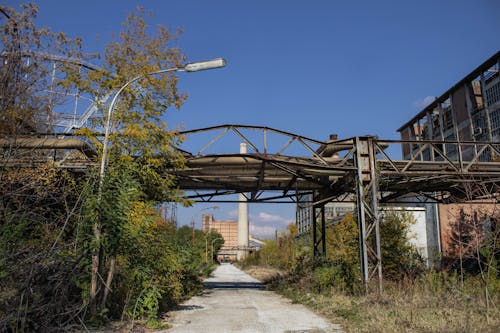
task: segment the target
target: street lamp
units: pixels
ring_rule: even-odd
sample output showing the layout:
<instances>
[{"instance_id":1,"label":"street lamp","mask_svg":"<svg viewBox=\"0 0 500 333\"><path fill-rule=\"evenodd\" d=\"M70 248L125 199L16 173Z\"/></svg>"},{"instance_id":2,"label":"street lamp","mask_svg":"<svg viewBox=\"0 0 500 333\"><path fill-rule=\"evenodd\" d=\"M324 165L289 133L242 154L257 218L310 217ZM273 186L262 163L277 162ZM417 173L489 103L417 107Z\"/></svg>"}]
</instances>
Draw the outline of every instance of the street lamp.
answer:
<instances>
[{"instance_id":1,"label":"street lamp","mask_svg":"<svg viewBox=\"0 0 500 333\"><path fill-rule=\"evenodd\" d=\"M211 206L199 210L194 213L191 218L192 236L192 246L194 246L195 226L195 219L198 214L203 211L211 209L218 210L219 208L219 206ZM205 244L206 246L206 251L205 251L207 254L207 244ZM206 239L206 233L205 235L205 241Z\"/></svg>"},{"instance_id":2,"label":"street lamp","mask_svg":"<svg viewBox=\"0 0 500 333\"><path fill-rule=\"evenodd\" d=\"M221 58L211 60L189 63L181 67L173 67L139 75L126 82L116 93L113 98L108 110L105 130L105 134L103 142L103 148L99 175L98 188L98 206L101 203L105 172L106 162L112 115L116 101L124 89L134 82L144 77L159 74L171 72L182 72L180 71L191 72L219 68L226 66L226 61ZM99 267L99 255L101 250L99 249L92 254L92 264L91 283L90 298L91 304L95 304L97 292L97 279ZM102 223L100 219L94 223L93 230L96 243L100 243ZM105 289L104 303L106 299L106 292L110 289Z\"/></svg>"},{"instance_id":3,"label":"street lamp","mask_svg":"<svg viewBox=\"0 0 500 333\"><path fill-rule=\"evenodd\" d=\"M211 242L211 255L213 261L214 251L214 242L218 240L224 240L224 238L219 237L214 239Z\"/></svg>"},{"instance_id":4,"label":"street lamp","mask_svg":"<svg viewBox=\"0 0 500 333\"><path fill-rule=\"evenodd\" d=\"M193 72L224 67L226 64L226 60L222 58L218 58L210 60L189 63L181 67L176 67L159 70L145 74L138 75L127 82L116 92L108 109L105 130L101 163L99 177L99 197L102 190L103 182L104 180L108 146L110 131L112 114L117 99L124 89L134 82L142 78L153 75L171 72Z\"/></svg>"},{"instance_id":5,"label":"street lamp","mask_svg":"<svg viewBox=\"0 0 500 333\"><path fill-rule=\"evenodd\" d=\"M191 220L192 232L192 245L194 248L195 224L195 218L200 212L211 209L218 210L220 206L211 206L199 210L193 215ZM205 233L205 262L208 262L208 244L207 242L208 230L203 230L201 231ZM203 228L203 224L202 222L202 226Z\"/></svg>"}]
</instances>

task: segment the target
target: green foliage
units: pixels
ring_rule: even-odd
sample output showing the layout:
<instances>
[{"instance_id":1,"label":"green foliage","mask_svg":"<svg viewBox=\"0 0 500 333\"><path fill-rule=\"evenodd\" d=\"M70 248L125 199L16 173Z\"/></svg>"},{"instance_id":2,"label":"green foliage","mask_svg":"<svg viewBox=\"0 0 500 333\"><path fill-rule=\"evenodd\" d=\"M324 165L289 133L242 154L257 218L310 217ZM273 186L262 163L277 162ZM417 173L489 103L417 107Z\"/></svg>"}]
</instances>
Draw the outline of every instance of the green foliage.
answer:
<instances>
[{"instance_id":1,"label":"green foliage","mask_svg":"<svg viewBox=\"0 0 500 333\"><path fill-rule=\"evenodd\" d=\"M360 310L359 306L355 303L352 303L350 307L346 308L340 308L336 310L334 312L336 316L343 318L351 322L359 322L361 321Z\"/></svg>"},{"instance_id":2,"label":"green foliage","mask_svg":"<svg viewBox=\"0 0 500 333\"><path fill-rule=\"evenodd\" d=\"M174 177L164 170L183 167L184 161L182 155L175 148L183 139L175 131L169 129L164 116L169 107L180 108L187 96L179 92L177 86L177 77L172 73L151 76L146 74L163 69L179 67L186 58L174 44L179 33L171 33L163 26L159 25L155 35L149 34L150 29L146 23L143 10L139 9L137 13L130 14L125 22L117 40L107 46L102 64L106 71L91 71L83 75L75 71L69 78L68 82L93 95L99 100L111 91L116 91L132 79L139 76L144 76L122 91L115 105L112 116L112 127L118 129L110 134L110 151L108 161L126 160L137 165L136 171L142 186L143 192L151 199L160 201L179 200L179 190L174 187ZM83 134L98 145L99 141L91 131L81 130ZM101 119L99 125L104 126L106 119ZM105 110L109 105L102 105Z\"/></svg>"},{"instance_id":3,"label":"green foliage","mask_svg":"<svg viewBox=\"0 0 500 333\"><path fill-rule=\"evenodd\" d=\"M422 272L425 268L423 260L414 247L410 244L409 240L411 236L410 231L410 226L416 222L410 212L402 211L392 211L385 214L383 220L380 225L381 245L383 274L384 278L395 279L399 279L405 276L413 276Z\"/></svg>"},{"instance_id":4,"label":"green foliage","mask_svg":"<svg viewBox=\"0 0 500 333\"><path fill-rule=\"evenodd\" d=\"M485 303L482 296L483 292L479 277L467 276L463 284L459 275L454 272L446 272L428 271L413 279L406 279L396 282L386 281L383 295L365 294L354 294L339 292L332 288L329 293L324 291L320 293L314 290L301 288L299 284L292 280L286 279L275 281L273 288L296 302L304 304L313 309L318 311L333 322L341 325L343 330L347 332L436 332L497 332L500 324L500 310L493 306L489 311L485 311ZM498 305L500 293L492 294L493 302Z\"/></svg>"},{"instance_id":5,"label":"green foliage","mask_svg":"<svg viewBox=\"0 0 500 333\"><path fill-rule=\"evenodd\" d=\"M359 231L356 219L351 213L347 213L340 221L332 225L327 231L326 237L327 243L327 261L329 262L332 278L331 286L339 290L349 292L353 292L359 290L361 277L360 271L359 250Z\"/></svg>"},{"instance_id":6,"label":"green foliage","mask_svg":"<svg viewBox=\"0 0 500 333\"><path fill-rule=\"evenodd\" d=\"M0 330L10 329L19 331L48 330L54 326L62 325L68 318L66 314L75 311L80 301L78 288L75 284L84 274L81 268L84 261L74 243L74 237L78 221L76 212L81 198L80 194L86 184L77 182L66 172L47 166L37 168L14 170L4 169L0 170L0 257Z\"/></svg>"},{"instance_id":7,"label":"green foliage","mask_svg":"<svg viewBox=\"0 0 500 333\"><path fill-rule=\"evenodd\" d=\"M107 303L108 311L105 315L111 318L123 317L133 319L144 319L152 326L156 326L157 315L193 292L201 288L200 276L207 273L211 266L206 265L204 260L205 252L205 235L200 231L185 226L178 229L170 222L162 220L153 206L154 202L147 200L142 192L137 169L137 165L126 160L122 160L111 165L103 189L102 196L104 204L100 206L103 224L102 229L105 236L100 244L106 259L105 263L110 265L111 258L116 257L116 274L113 280L113 290ZM87 236L91 227L93 218L99 218L94 206L98 201L89 196L88 205L84 210L89 213L87 221ZM220 237L218 233L211 233L207 237ZM93 244L94 240L90 237L86 241Z\"/></svg>"},{"instance_id":8,"label":"green foliage","mask_svg":"<svg viewBox=\"0 0 500 333\"><path fill-rule=\"evenodd\" d=\"M160 218L154 208L158 201L173 201L190 204L180 199L173 177L168 171L183 166L183 158L175 148L182 139L163 122L165 110L171 106L179 108L187 96L177 91L177 78L172 73L155 77L146 77L123 91L113 114L108 163L102 187L98 183L98 168L91 169L85 174L71 174L47 164L40 167L18 169L0 168L0 331L47 331L73 329L85 321L100 324L112 318L144 319L152 327L159 327L158 314L201 287L200 276L208 274L212 266L205 245L221 235L195 231L180 229ZM3 88L0 104L0 135L14 136L39 131L51 131L38 120L52 116L51 110L68 89L76 87L98 99L114 91L134 77L165 68L181 65L185 58L173 43L177 37L161 25L156 36L150 36L142 11L130 15L118 40L108 46L103 62L104 71L81 72L69 65L61 65L63 74L53 88L49 86L51 69L34 53L30 64L23 60L19 52L32 51L82 59L80 39L70 40L63 35L36 29L33 23L37 10L35 5L25 5L21 14L6 8L12 17L1 27L3 34L1 42L9 60L0 64L0 82ZM25 158L44 157L46 152L22 154L14 148L2 151L4 156ZM80 132L99 148L102 144L89 128ZM92 285L98 281L97 298L93 298ZM216 250L222 242L215 241Z\"/></svg>"},{"instance_id":9,"label":"green foliage","mask_svg":"<svg viewBox=\"0 0 500 333\"><path fill-rule=\"evenodd\" d=\"M296 229L294 225L288 225L288 234L278 240L266 240L265 243L257 253L248 260L258 261L263 265L270 266L282 269L288 269L292 270L297 267L298 262L297 260L298 250L295 239L296 235Z\"/></svg>"},{"instance_id":10,"label":"green foliage","mask_svg":"<svg viewBox=\"0 0 500 333\"><path fill-rule=\"evenodd\" d=\"M117 40L107 46L103 62L104 71L78 72L71 73L66 83L76 86L100 100L111 91L121 91L112 111L111 125L115 129L110 135L108 161L103 184L97 189L93 199L89 198L88 220L92 226L93 238L90 243L92 259L90 301L92 314L96 315L108 302L107 297L109 288L105 284L114 283L114 270L117 265L117 278L127 276L125 280L116 281L124 284L128 290L124 293L129 300L136 300L138 307L130 316L145 316L150 319L155 316L163 303L171 304L179 300L186 290L194 287L192 282L197 280L199 264L196 260L206 254L200 250L179 248L168 233L173 231L163 230L160 238L153 237L150 232L154 219L150 211L154 201L179 201L179 190L175 188L173 175L167 170L183 167L183 157L175 148L182 139L175 131L169 131L163 117L168 107L180 107L186 96L177 91L177 78L171 73L155 76L147 74L166 68L180 67L185 58L177 47L170 46L177 37L161 25L154 36L150 34L143 12L140 8L137 13L129 15ZM84 130L80 131L98 146L100 142L91 131ZM159 247L163 252L157 254L151 245ZM99 125L104 126L106 119L102 119ZM186 269L180 269L180 264L185 264Z\"/></svg>"},{"instance_id":11,"label":"green foliage","mask_svg":"<svg viewBox=\"0 0 500 333\"><path fill-rule=\"evenodd\" d=\"M322 258L312 258L312 254L309 246L310 240L295 241L294 228L290 228L290 235L278 241L268 241L251 260L262 265L272 266L289 272L289 282L295 284L298 288L320 293L333 290L356 295L364 289L361 280L359 254L359 233L356 218L348 212L343 219L328 227L326 236L327 248L326 256ZM414 277L424 270L423 261L409 241L409 231L411 225L414 221L412 215L406 212L391 212L386 214L380 225L382 249L382 260L385 278L397 280L407 276Z\"/></svg>"}]
</instances>

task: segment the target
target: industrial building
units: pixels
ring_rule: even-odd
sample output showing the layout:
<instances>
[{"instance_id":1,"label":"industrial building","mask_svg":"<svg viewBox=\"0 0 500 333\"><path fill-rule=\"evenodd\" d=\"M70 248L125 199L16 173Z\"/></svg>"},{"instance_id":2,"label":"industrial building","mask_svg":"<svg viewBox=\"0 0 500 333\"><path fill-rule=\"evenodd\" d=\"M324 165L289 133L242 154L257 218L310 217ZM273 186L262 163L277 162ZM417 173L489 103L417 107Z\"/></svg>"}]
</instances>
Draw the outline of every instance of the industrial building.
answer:
<instances>
[{"instance_id":1,"label":"industrial building","mask_svg":"<svg viewBox=\"0 0 500 333\"><path fill-rule=\"evenodd\" d=\"M475 142L500 142L500 79L499 75L500 59L500 52L498 52L483 63L427 106L405 124L398 129L402 140L410 140L423 141L427 140L440 141ZM421 151L419 145L406 144L402 146L403 159L438 160L447 158L453 161L470 161L477 157L481 161L490 161L494 155L490 147L478 148L481 146L460 146L453 144L439 143L439 153L429 148Z\"/></svg>"},{"instance_id":2,"label":"industrial building","mask_svg":"<svg viewBox=\"0 0 500 333\"><path fill-rule=\"evenodd\" d=\"M410 226L410 243L413 244L428 266L434 265L438 256L439 249L441 248L439 234L438 214L436 205L428 203L423 203L414 198L408 198L407 201L415 201L415 203L409 203L405 205L397 204L387 204L381 207L382 215L391 212L405 212L413 215L414 224ZM325 205L325 221L327 227L332 224L341 220L344 215L349 212L355 213L355 204L352 202L331 202ZM304 202L298 204L297 213L297 226L299 234L310 234L312 226L313 210L312 204Z\"/></svg>"},{"instance_id":3,"label":"industrial building","mask_svg":"<svg viewBox=\"0 0 500 333\"><path fill-rule=\"evenodd\" d=\"M410 140L423 141L427 140L440 141L438 149L422 149L416 145L408 144L402 144L403 159L416 159L427 161L448 159L452 161L465 162L475 160L488 162L498 158L498 148L500 144L500 52L497 52L445 92L422 110L414 117L398 129L402 140ZM452 232L452 224L464 214L480 216L479 212L487 212L489 216L498 215L498 210L494 204L477 204L477 201L468 203L440 204L425 204L426 210L434 212L428 217L427 226L428 233L434 235L433 229L437 228L434 233L439 236L435 245L443 256L453 257L454 242ZM445 141L468 142L485 142L485 145L450 144ZM485 224L491 224L490 220Z\"/></svg>"},{"instance_id":4,"label":"industrial building","mask_svg":"<svg viewBox=\"0 0 500 333\"><path fill-rule=\"evenodd\" d=\"M302 200L297 203L296 218L296 222L297 230L298 234L305 234L309 233L311 228L313 215L313 207L311 204L311 195L303 195ZM352 212L355 210L355 206L353 202L330 202L325 205L325 218L327 225L328 225L340 219L348 212Z\"/></svg>"},{"instance_id":5,"label":"industrial building","mask_svg":"<svg viewBox=\"0 0 500 333\"><path fill-rule=\"evenodd\" d=\"M212 230L216 231L221 234L224 240L224 243L219 252L218 257L219 261L236 261L238 252L237 250L238 246L238 221L215 221L213 214L202 214L202 231L207 232Z\"/></svg>"},{"instance_id":6,"label":"industrial building","mask_svg":"<svg viewBox=\"0 0 500 333\"><path fill-rule=\"evenodd\" d=\"M441 161L445 160L461 162L474 161L482 161L486 162L498 159L500 136L500 52L497 52L474 70L436 99L398 129L402 142L402 152L403 160L430 161ZM463 213L474 215L474 211L482 210L492 217L486 222L490 226L498 216L498 208L494 205L471 203L438 204L427 200L427 196L406 196L403 203L386 203L380 208L381 212L405 210L414 216L416 223L411 229L412 237L411 241L430 267L437 264L442 256L453 256L454 239L451 230L452 225ZM299 234L307 234L311 232L314 216L311 195L304 195L298 199L296 221ZM330 224L347 212L355 210L354 203L346 202L330 202L324 208L326 226ZM405 141L433 141L432 145L413 144ZM476 144L483 141L484 145Z\"/></svg>"}]
</instances>

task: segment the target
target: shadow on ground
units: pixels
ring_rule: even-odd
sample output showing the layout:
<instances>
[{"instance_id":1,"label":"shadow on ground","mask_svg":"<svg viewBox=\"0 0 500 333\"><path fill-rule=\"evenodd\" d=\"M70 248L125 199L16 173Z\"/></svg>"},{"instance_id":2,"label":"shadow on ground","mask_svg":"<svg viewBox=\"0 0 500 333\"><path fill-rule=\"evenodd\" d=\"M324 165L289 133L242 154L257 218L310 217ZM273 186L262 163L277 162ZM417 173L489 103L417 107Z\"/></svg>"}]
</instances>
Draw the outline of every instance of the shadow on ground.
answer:
<instances>
[{"instance_id":1,"label":"shadow on ground","mask_svg":"<svg viewBox=\"0 0 500 333\"><path fill-rule=\"evenodd\" d=\"M265 289L265 285L261 283L257 282L204 282L204 287L207 289Z\"/></svg>"},{"instance_id":2,"label":"shadow on ground","mask_svg":"<svg viewBox=\"0 0 500 333\"><path fill-rule=\"evenodd\" d=\"M178 311L183 311L196 310L205 308L203 306L193 305L178 305L174 307L173 310Z\"/></svg>"}]
</instances>

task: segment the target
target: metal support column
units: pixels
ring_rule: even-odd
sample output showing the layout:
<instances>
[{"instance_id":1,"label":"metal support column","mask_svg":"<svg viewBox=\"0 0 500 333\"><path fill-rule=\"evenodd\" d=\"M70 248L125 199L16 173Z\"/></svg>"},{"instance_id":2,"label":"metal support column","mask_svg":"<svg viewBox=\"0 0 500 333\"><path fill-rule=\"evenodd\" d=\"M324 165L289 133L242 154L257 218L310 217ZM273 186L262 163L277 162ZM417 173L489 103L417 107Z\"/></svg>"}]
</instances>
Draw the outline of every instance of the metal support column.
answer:
<instances>
[{"instance_id":1,"label":"metal support column","mask_svg":"<svg viewBox=\"0 0 500 333\"><path fill-rule=\"evenodd\" d=\"M312 227L313 225L313 253L315 258L326 255L326 231L325 208L325 202L320 204L313 204L313 215L312 217L313 221ZM313 200L316 201L316 198Z\"/></svg>"},{"instance_id":2,"label":"metal support column","mask_svg":"<svg viewBox=\"0 0 500 333\"><path fill-rule=\"evenodd\" d=\"M357 205L357 212L359 231L360 256L362 276L366 291L368 291L370 281L376 274L378 278L378 292L382 293L382 270L380 240L379 218L378 209L378 179L376 167L375 152L375 137L355 137L355 144L356 187Z\"/></svg>"}]
</instances>

